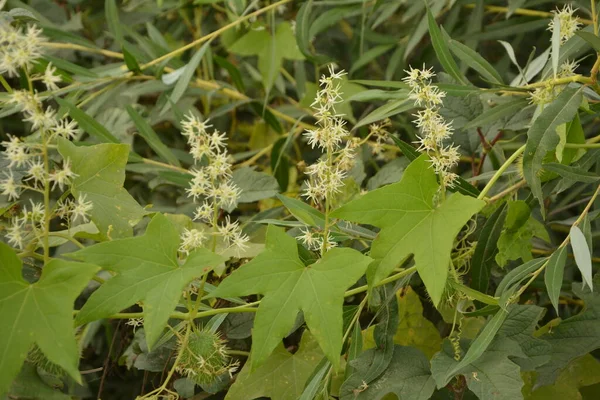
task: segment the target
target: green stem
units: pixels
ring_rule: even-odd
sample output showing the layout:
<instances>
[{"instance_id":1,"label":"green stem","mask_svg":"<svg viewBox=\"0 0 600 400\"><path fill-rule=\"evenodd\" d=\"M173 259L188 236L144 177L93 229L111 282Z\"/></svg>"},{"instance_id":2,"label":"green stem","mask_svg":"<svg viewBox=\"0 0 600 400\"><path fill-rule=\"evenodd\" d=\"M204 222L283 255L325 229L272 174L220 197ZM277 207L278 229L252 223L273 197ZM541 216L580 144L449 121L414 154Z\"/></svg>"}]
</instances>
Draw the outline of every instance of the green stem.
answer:
<instances>
[{"instance_id":1,"label":"green stem","mask_svg":"<svg viewBox=\"0 0 600 400\"><path fill-rule=\"evenodd\" d=\"M489 191L502 175L515 160L523 153L525 149L525 145L523 145L512 154L506 161L498 170L490 180L481 192L477 198L478 199L484 199Z\"/></svg>"}]
</instances>

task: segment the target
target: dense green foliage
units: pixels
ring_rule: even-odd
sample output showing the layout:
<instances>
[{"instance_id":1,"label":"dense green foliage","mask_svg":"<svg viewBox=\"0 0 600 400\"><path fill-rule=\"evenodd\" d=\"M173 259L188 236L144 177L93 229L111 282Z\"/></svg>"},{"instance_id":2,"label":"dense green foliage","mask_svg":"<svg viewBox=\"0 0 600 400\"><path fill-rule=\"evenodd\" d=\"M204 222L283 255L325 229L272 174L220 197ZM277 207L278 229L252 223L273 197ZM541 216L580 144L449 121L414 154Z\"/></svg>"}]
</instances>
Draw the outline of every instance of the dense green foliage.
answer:
<instances>
[{"instance_id":1,"label":"dense green foliage","mask_svg":"<svg viewBox=\"0 0 600 400\"><path fill-rule=\"evenodd\" d=\"M271 400L600 399L600 241L600 84L599 6L595 1L505 0L310 0L306 1L190 0L0 0L0 257L0 399L180 399Z\"/></svg>"}]
</instances>

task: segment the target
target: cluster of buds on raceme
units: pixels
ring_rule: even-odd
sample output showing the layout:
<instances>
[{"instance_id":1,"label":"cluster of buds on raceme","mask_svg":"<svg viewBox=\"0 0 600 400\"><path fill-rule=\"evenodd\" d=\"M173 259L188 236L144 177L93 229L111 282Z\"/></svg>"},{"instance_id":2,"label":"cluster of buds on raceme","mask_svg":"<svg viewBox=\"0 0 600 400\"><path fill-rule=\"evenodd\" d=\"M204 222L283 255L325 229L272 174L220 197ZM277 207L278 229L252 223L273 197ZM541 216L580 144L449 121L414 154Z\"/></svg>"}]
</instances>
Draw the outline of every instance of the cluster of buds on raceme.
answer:
<instances>
[{"instance_id":1,"label":"cluster of buds on raceme","mask_svg":"<svg viewBox=\"0 0 600 400\"><path fill-rule=\"evenodd\" d=\"M34 90L24 90L12 89L3 105L7 107L14 107L22 113L22 119L29 128L32 135L25 139L10 135L0 144L4 149L0 156L6 164L6 169L0 173L0 195L4 196L8 201L17 203L24 192L30 192L29 204L23 205L17 215L13 216L5 231L6 240L15 247L23 249L29 244L38 245L41 237L49 232L44 232L46 220L57 216L66 220L69 227L78 222L86 222L93 205L83 195L76 199L65 198L49 210L45 210L45 205L41 200L41 193L57 190L64 192L76 177L69 159L62 159L49 153L55 151L50 147L59 137L69 139L76 137L80 132L75 122L65 119L58 119L55 110L51 107L45 107L41 98ZM50 90L56 89L60 79L54 75L55 69L49 64L44 75L31 75L29 70L42 53L40 30L30 24L26 29L16 28L5 21L0 23L0 73L13 76L23 69L32 82L39 79Z\"/></svg>"},{"instance_id":2,"label":"cluster of buds on raceme","mask_svg":"<svg viewBox=\"0 0 600 400\"><path fill-rule=\"evenodd\" d=\"M457 177L451 170L459 161L460 156L457 147L445 144L453 133L452 123L446 121L439 112L442 106L446 93L432 84L432 79L435 75L431 69L415 69L411 67L403 81L408 84L411 90L409 98L413 100L416 106L423 108L414 115L417 119L413 122L419 129L419 150L425 152L429 155L431 164L439 176L444 187L452 187Z\"/></svg>"},{"instance_id":3,"label":"cluster of buds on raceme","mask_svg":"<svg viewBox=\"0 0 600 400\"><path fill-rule=\"evenodd\" d=\"M554 33L557 28L560 30L560 44L563 44L572 37L573 37L580 28L582 24L577 16L574 16L574 14L577 9L573 9L571 5L567 3L562 10L555 10L551 12L557 17L558 23L557 27L553 18L550 22L547 29Z\"/></svg>"},{"instance_id":4,"label":"cluster of buds on raceme","mask_svg":"<svg viewBox=\"0 0 600 400\"><path fill-rule=\"evenodd\" d=\"M223 223L219 223L218 216L221 210L229 210L235 207L241 191L232 181L232 167L226 147L227 138L225 133L221 133L216 130L209 134L208 129L212 127L207 121L202 121L191 113L182 123L182 134L186 136L195 165L190 171L192 177L189 188L186 189L189 197L200 204L196 209L194 216L194 220L207 224L211 229L207 231L196 229L185 229L181 236L180 252L187 254L194 249L204 246L210 237L220 237L227 248L232 248L239 253L247 248L248 236L242 233L241 227L237 221L232 222L228 215Z\"/></svg>"},{"instance_id":5,"label":"cluster of buds on raceme","mask_svg":"<svg viewBox=\"0 0 600 400\"><path fill-rule=\"evenodd\" d=\"M217 334L205 329L196 329L186 338L179 338L178 343L178 361L176 369L180 374L185 375L189 379L200 385L209 385L213 383L223 375L227 374L230 376L239 368L239 361L232 361L227 353L226 341Z\"/></svg>"},{"instance_id":6,"label":"cluster of buds on raceme","mask_svg":"<svg viewBox=\"0 0 600 400\"><path fill-rule=\"evenodd\" d=\"M356 156L356 142L348 139L349 133L345 126L346 122L343 118L343 115L336 112L335 106L343 101L341 94L341 77L345 75L344 71L335 72L333 66L329 65L329 76L323 75L320 80L320 88L316 95L315 101L311 105L315 111L314 115L317 120L317 127L306 131L304 135L312 149L317 147L324 152L324 156L314 164L309 166L306 171L309 179L306 183L306 188L304 196L318 204L327 199L332 199L340 190L349 170L354 166L354 160Z\"/></svg>"},{"instance_id":7,"label":"cluster of buds on raceme","mask_svg":"<svg viewBox=\"0 0 600 400\"><path fill-rule=\"evenodd\" d=\"M367 142L371 149L372 155L378 160L385 160L386 156L384 150L384 144L390 140L389 132L387 128L391 126L391 120L388 118L380 122L369 125L369 137L374 140Z\"/></svg>"},{"instance_id":8,"label":"cluster of buds on raceme","mask_svg":"<svg viewBox=\"0 0 600 400\"><path fill-rule=\"evenodd\" d=\"M311 105L314 110L314 115L317 121L315 129L305 131L304 136L312 148L319 148L323 153L322 157L315 163L307 167L306 172L308 178L303 196L316 204L329 209L335 200L335 196L340 192L348 173L354 167L358 142L351 139L343 115L336 112L336 105L342 102L341 79L345 74L344 70L336 72L332 64L328 68L329 75L322 75L319 82L320 86L315 99ZM336 245L328 231L324 232L314 232L307 229L298 238L311 250L320 250L324 252Z\"/></svg>"}]
</instances>

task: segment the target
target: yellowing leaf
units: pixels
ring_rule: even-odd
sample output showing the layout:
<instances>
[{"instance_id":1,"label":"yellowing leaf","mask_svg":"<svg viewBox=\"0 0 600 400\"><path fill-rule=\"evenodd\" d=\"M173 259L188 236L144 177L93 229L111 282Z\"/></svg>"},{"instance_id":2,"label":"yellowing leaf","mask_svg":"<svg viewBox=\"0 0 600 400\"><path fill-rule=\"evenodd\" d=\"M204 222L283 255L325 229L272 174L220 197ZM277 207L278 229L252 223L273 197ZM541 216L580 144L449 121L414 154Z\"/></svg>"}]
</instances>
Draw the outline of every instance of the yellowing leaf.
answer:
<instances>
[{"instance_id":1,"label":"yellowing leaf","mask_svg":"<svg viewBox=\"0 0 600 400\"><path fill-rule=\"evenodd\" d=\"M78 367L79 361L79 352L73 331L73 303L99 267L92 265L55 259L44 266L41 277L37 282L31 284L23 279L21 273L22 263L13 250L7 245L0 243L0 322L0 395L6 393L20 369L32 345L36 343L49 361L60 366L76 380L80 380Z\"/></svg>"},{"instance_id":2,"label":"yellowing leaf","mask_svg":"<svg viewBox=\"0 0 600 400\"><path fill-rule=\"evenodd\" d=\"M265 251L227 277L209 297L229 297L261 294L265 296L261 301L254 323L252 352L250 361L252 370L258 368L268 357L294 325L298 311L303 311L306 322L311 332L335 368L339 368L342 345L342 308L344 300L344 292L361 277L372 260L353 249L341 249L335 248L327 252L323 258L308 266L304 266L298 255L297 243L293 237L287 235L283 229L270 225L267 231Z\"/></svg>"},{"instance_id":3,"label":"yellowing leaf","mask_svg":"<svg viewBox=\"0 0 600 400\"><path fill-rule=\"evenodd\" d=\"M269 397L275 400L297 400L303 392L306 382L324 356L318 344L309 332L305 332L302 337L299 349L293 355L280 343L264 363L254 371L250 372L250 365L248 361L237 376L235 382L228 391L225 400L250 400L261 397Z\"/></svg>"},{"instance_id":4,"label":"yellowing leaf","mask_svg":"<svg viewBox=\"0 0 600 400\"><path fill-rule=\"evenodd\" d=\"M104 283L93 293L77 316L77 322L84 323L109 316L140 301L143 302L146 338L149 349L156 342L177 304L186 285L193 279L209 272L211 268L223 262L224 258L205 249L199 249L191 253L183 265L179 264L177 253L179 245L179 234L174 225L163 214L157 214L149 224L144 235L139 237L116 240L97 244L68 255L74 258L93 263L118 274Z\"/></svg>"},{"instance_id":5,"label":"yellowing leaf","mask_svg":"<svg viewBox=\"0 0 600 400\"><path fill-rule=\"evenodd\" d=\"M372 285L387 277L400 262L413 253L417 269L435 305L439 304L445 287L454 239L464 224L485 205L483 201L457 193L450 196L437 207L433 202L439 187L426 155L422 155L407 167L400 182L370 192L364 196L345 205L332 213L333 217L374 225L383 229L372 244L371 256L376 259L374 275L369 283Z\"/></svg>"},{"instance_id":6,"label":"yellowing leaf","mask_svg":"<svg viewBox=\"0 0 600 400\"><path fill-rule=\"evenodd\" d=\"M100 232L105 237L118 238L132 236L132 227L147 213L123 187L125 176L125 168L129 153L129 146L122 144L102 144L86 147L78 147L67 140L61 139L58 143L58 150L64 158L71 161L71 168L77 176L73 181L71 188L72 194L76 197L83 195L94 204L90 213L92 221L96 224Z\"/></svg>"}]
</instances>

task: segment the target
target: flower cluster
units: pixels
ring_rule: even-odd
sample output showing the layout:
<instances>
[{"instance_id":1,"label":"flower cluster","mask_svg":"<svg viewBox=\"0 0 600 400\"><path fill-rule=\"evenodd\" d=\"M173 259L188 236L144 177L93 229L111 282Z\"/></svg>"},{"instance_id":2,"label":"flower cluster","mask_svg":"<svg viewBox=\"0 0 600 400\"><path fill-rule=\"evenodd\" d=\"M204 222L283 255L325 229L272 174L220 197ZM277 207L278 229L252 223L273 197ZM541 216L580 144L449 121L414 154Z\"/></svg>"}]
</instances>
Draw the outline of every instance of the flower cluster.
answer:
<instances>
[{"instance_id":1,"label":"flower cluster","mask_svg":"<svg viewBox=\"0 0 600 400\"><path fill-rule=\"evenodd\" d=\"M304 196L316 203L320 203L326 199L330 199L339 192L348 171L353 167L356 154L356 145L354 141L348 140L344 145L344 140L350 135L345 126L346 122L341 114L336 113L335 106L343 101L341 97L341 86L339 81L345 73L344 71L335 72L333 66L329 65L329 76L323 75L320 80L321 89L317 93L315 101L311 105L315 111L314 115L318 121L315 129L307 130L304 134L312 148L318 147L327 155L307 168L306 172L309 177Z\"/></svg>"},{"instance_id":2,"label":"flower cluster","mask_svg":"<svg viewBox=\"0 0 600 400\"><path fill-rule=\"evenodd\" d=\"M335 72L333 65L329 65L328 69L329 75L322 75L319 82L321 87L317 92L315 100L311 105L315 111L314 115L317 120L317 128L305 131L304 136L312 148L318 147L324 154L318 161L307 167L305 171L309 178L306 182L306 188L303 194L306 198L324 207L327 214L336 196L340 192L348 173L354 167L358 142L349 138L350 134L345 126L346 122L343 118L343 115L336 112L336 105L342 102L341 79L345 74L344 70ZM320 250L322 254L336 245L331 236L326 222L326 226L323 232L314 232L306 229L298 238L311 250Z\"/></svg>"},{"instance_id":3,"label":"flower cluster","mask_svg":"<svg viewBox=\"0 0 600 400\"><path fill-rule=\"evenodd\" d=\"M552 82L548 82L543 86L535 88L530 94L530 102L537 105L543 105L552 102L567 86L567 84L557 85ZM575 62L567 60L559 67L556 78L558 79L570 77L576 75L575 70L580 66Z\"/></svg>"},{"instance_id":4,"label":"flower cluster","mask_svg":"<svg viewBox=\"0 0 600 400\"><path fill-rule=\"evenodd\" d=\"M374 141L369 141L368 143L371 148L371 151L374 157L379 160L384 160L385 158L384 148L383 144L390 140L389 132L388 132L387 128L391 126L391 120L387 118L380 122L369 125L369 137L374 139Z\"/></svg>"},{"instance_id":5,"label":"flower cluster","mask_svg":"<svg viewBox=\"0 0 600 400\"><path fill-rule=\"evenodd\" d=\"M46 203L33 201L39 193L50 192L57 189L63 192L72 182L77 175L73 172L69 158L61 161L49 153L49 145L55 144L58 137L69 139L77 136L80 132L75 122L65 119L58 119L56 112L52 107L44 107L42 99L33 88L33 82L40 81L49 90L56 90L61 79L56 74L56 68L49 63L43 75L32 75L30 70L42 53L43 40L40 29L31 24L25 28L15 27L6 21L0 21L0 73L11 77L18 76L21 70L25 71L31 83L30 90L12 89L3 105L17 108L23 115L22 120L27 124L32 135L24 140L16 136L7 135L7 139L0 143L4 150L0 156L6 163L7 168L0 173L0 195L5 196L8 201L18 201L24 192L31 191L30 205L23 206L20 213L12 218L9 225L5 229L6 240L12 245L21 249L30 244L38 245L41 237L49 233L45 231L49 219L57 216L66 220L69 226L78 221L86 222L93 206L83 195L76 199L65 198L54 207ZM46 207L50 210L46 216Z\"/></svg>"},{"instance_id":6,"label":"flower cluster","mask_svg":"<svg viewBox=\"0 0 600 400\"><path fill-rule=\"evenodd\" d=\"M432 165L439 176L444 187L452 187L458 175L450 171L458 162L460 157L457 147L444 144L453 134L452 124L444 119L439 112L446 94L437 87L432 84L432 79L435 75L431 69L415 69L411 67L403 81L407 83L411 90L409 97L414 101L415 105L424 108L413 115L417 118L414 122L420 131L419 140L419 150L424 151L429 155Z\"/></svg>"},{"instance_id":7,"label":"flower cluster","mask_svg":"<svg viewBox=\"0 0 600 400\"><path fill-rule=\"evenodd\" d=\"M560 40L561 44L563 44L572 37L574 36L581 26L580 20L574 14L577 9L573 9L571 5L569 4L564 6L562 10L558 10L552 11L558 18L560 33ZM548 28L552 33L556 29L555 22L553 18L549 24Z\"/></svg>"},{"instance_id":8,"label":"flower cluster","mask_svg":"<svg viewBox=\"0 0 600 400\"><path fill-rule=\"evenodd\" d=\"M11 77L17 76L20 69L29 69L34 62L42 56L42 44L43 40L40 29L33 25L29 25L24 29L20 27L15 27L7 21L0 21L0 74L6 74Z\"/></svg>"},{"instance_id":9,"label":"flower cluster","mask_svg":"<svg viewBox=\"0 0 600 400\"><path fill-rule=\"evenodd\" d=\"M232 182L232 168L226 148L227 137L225 133L221 133L216 130L209 134L208 129L212 127L207 121L203 121L190 113L182 123L182 134L186 136L190 148L190 152L195 162L195 166L190 172L192 176L190 187L186 189L189 197L200 203L194 215L194 219L207 224L212 228L210 235L199 229L186 229L181 236L181 242L180 251L187 254L192 250L204 245L209 236L221 238L227 247L232 247L239 252L247 248L248 237L243 234L238 222L231 222L229 215L222 224L218 224L218 216L221 209L230 209L236 206L241 190Z\"/></svg>"}]
</instances>

